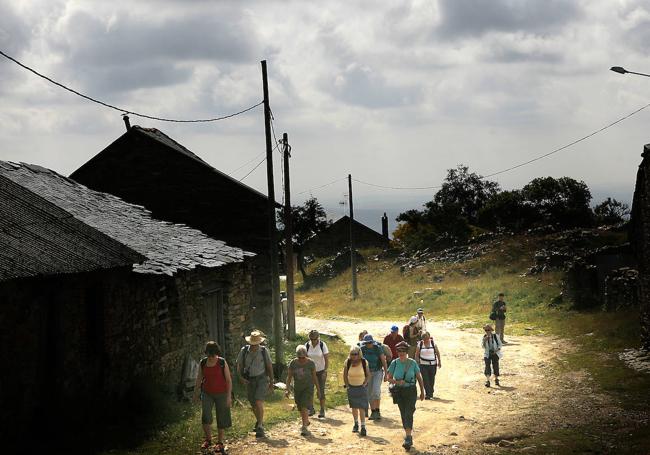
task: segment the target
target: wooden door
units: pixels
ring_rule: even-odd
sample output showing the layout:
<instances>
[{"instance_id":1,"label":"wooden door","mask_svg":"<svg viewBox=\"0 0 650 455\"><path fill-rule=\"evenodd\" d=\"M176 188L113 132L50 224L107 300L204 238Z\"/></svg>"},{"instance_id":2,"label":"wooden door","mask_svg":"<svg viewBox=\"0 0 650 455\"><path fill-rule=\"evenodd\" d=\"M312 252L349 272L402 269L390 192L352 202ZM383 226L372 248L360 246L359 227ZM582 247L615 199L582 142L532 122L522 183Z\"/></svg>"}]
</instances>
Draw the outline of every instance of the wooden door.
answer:
<instances>
[{"instance_id":1,"label":"wooden door","mask_svg":"<svg viewBox=\"0 0 650 455\"><path fill-rule=\"evenodd\" d=\"M223 290L217 289L208 293L205 297L206 301L206 310L208 326L209 339L218 342L224 352L226 351L225 343L225 331L224 308Z\"/></svg>"}]
</instances>

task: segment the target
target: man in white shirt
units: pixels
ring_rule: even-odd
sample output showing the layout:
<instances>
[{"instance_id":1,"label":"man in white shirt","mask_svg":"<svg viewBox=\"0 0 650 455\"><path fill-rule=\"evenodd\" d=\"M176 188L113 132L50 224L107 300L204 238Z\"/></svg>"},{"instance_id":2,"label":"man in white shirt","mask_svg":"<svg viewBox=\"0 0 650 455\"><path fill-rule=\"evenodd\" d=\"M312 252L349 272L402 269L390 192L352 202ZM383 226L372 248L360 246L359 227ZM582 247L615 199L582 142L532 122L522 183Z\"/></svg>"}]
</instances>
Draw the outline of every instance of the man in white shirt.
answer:
<instances>
[{"instance_id":1,"label":"man in white shirt","mask_svg":"<svg viewBox=\"0 0 650 455\"><path fill-rule=\"evenodd\" d=\"M415 325L418 331L418 339L422 339L422 335L426 332L427 332L426 319L424 315L424 309L422 308L418 308L417 311L417 321Z\"/></svg>"},{"instance_id":2,"label":"man in white shirt","mask_svg":"<svg viewBox=\"0 0 650 455\"><path fill-rule=\"evenodd\" d=\"M311 330L309 334L309 340L305 345L308 357L315 363L316 374L319 384L319 390L320 410L318 416L320 418L325 418L325 387L327 376L329 350L325 342L321 341L318 330ZM310 416L315 413L313 406L311 406L309 413Z\"/></svg>"}]
</instances>

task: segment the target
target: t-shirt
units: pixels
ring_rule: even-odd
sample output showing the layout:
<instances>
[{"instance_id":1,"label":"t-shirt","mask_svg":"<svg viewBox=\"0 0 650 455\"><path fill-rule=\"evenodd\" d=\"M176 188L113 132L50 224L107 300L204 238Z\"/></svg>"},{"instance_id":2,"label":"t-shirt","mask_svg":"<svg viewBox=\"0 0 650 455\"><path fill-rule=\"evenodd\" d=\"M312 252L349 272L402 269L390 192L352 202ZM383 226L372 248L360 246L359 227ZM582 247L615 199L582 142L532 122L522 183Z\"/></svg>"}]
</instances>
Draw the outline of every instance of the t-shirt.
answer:
<instances>
[{"instance_id":1,"label":"t-shirt","mask_svg":"<svg viewBox=\"0 0 650 455\"><path fill-rule=\"evenodd\" d=\"M373 343L365 343L361 348L362 353L368 364L370 371L378 371L382 369L381 355L383 355L383 348L377 344Z\"/></svg>"},{"instance_id":2,"label":"t-shirt","mask_svg":"<svg viewBox=\"0 0 650 455\"><path fill-rule=\"evenodd\" d=\"M245 352L249 350L249 346L244 346L240 351L237 358L237 364L241 366L241 371L243 372L247 371L251 377L258 376L266 372L266 362L271 366L271 361L268 350L261 345L258 350Z\"/></svg>"},{"instance_id":3,"label":"t-shirt","mask_svg":"<svg viewBox=\"0 0 650 455\"><path fill-rule=\"evenodd\" d=\"M425 360L428 365L432 361L436 361L437 357L435 351L435 345L434 341L430 337L429 346L426 345L424 341L420 341L417 346L421 349L419 355L421 360Z\"/></svg>"},{"instance_id":4,"label":"t-shirt","mask_svg":"<svg viewBox=\"0 0 650 455\"><path fill-rule=\"evenodd\" d=\"M293 374L294 390L303 390L313 384L312 371L316 370L315 369L315 365L313 361L308 358L305 364L301 364L298 359L295 359L290 362L289 367Z\"/></svg>"},{"instance_id":5,"label":"t-shirt","mask_svg":"<svg viewBox=\"0 0 650 455\"><path fill-rule=\"evenodd\" d=\"M506 301L500 301L498 300L493 303L493 311L496 312L496 318L499 320L505 320L506 318L505 311L500 308L505 308L506 303L504 302Z\"/></svg>"},{"instance_id":6,"label":"t-shirt","mask_svg":"<svg viewBox=\"0 0 650 455\"><path fill-rule=\"evenodd\" d=\"M398 359L393 360L390 365L388 370L389 372L395 380L405 380L406 384L403 386L411 386L416 384L416 375L421 371L415 360L408 358L406 362L403 363ZM408 367L408 370L405 377L405 372ZM408 366L410 363L410 367Z\"/></svg>"},{"instance_id":7,"label":"t-shirt","mask_svg":"<svg viewBox=\"0 0 650 455\"><path fill-rule=\"evenodd\" d=\"M324 355L329 354L328 348L325 342L319 341L315 347L311 341L307 343L309 344L307 352L309 358L315 363L317 372L323 371L325 368L325 359ZM322 343L322 351L320 346Z\"/></svg>"},{"instance_id":8,"label":"t-shirt","mask_svg":"<svg viewBox=\"0 0 650 455\"><path fill-rule=\"evenodd\" d=\"M398 333L396 337L394 337L390 334L384 338L383 343L385 345L389 346L390 350L391 350L392 356L395 360L398 356L395 346L400 342L404 340L403 336L399 334Z\"/></svg>"}]
</instances>

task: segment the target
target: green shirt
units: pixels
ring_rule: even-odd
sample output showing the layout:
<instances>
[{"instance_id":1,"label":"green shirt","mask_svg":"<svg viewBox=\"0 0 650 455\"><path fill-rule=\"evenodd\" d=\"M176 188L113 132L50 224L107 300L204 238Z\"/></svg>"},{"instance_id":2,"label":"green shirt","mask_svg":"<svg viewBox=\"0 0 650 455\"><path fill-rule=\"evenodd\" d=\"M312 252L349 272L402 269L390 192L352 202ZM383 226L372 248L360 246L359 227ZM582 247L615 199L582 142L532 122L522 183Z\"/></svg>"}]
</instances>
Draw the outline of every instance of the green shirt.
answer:
<instances>
[{"instance_id":1,"label":"green shirt","mask_svg":"<svg viewBox=\"0 0 650 455\"><path fill-rule=\"evenodd\" d=\"M288 369L289 368L293 374L294 390L303 390L310 387L313 383L312 372L315 371L315 363L309 358L306 363L302 364L299 363L298 359L295 359L290 362Z\"/></svg>"},{"instance_id":2,"label":"green shirt","mask_svg":"<svg viewBox=\"0 0 650 455\"><path fill-rule=\"evenodd\" d=\"M406 384L403 385L404 386L412 386L416 384L416 377L420 370L418 364L412 359L408 358L406 363L402 363L399 358L392 361L388 369L389 372L395 380L405 380ZM401 387L401 385L396 385Z\"/></svg>"}]
</instances>

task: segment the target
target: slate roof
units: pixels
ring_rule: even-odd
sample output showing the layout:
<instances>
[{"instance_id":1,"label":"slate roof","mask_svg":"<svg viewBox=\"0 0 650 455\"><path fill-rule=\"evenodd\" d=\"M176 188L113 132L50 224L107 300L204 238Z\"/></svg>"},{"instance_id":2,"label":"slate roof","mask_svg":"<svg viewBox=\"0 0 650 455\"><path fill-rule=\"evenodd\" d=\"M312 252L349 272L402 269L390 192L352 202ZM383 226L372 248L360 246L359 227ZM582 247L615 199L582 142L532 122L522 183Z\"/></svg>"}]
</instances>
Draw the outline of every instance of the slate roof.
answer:
<instances>
[{"instance_id":1,"label":"slate roof","mask_svg":"<svg viewBox=\"0 0 650 455\"><path fill-rule=\"evenodd\" d=\"M140 206L129 204L112 195L94 191L51 170L39 166L0 161L0 205L3 215L0 222L0 245L9 247L0 249L0 279L49 273L67 273L132 264L134 272L172 275L180 270L188 270L197 267L217 267L230 263L243 261L245 257L255 255L211 238L199 231L180 224L174 224L153 219L149 211Z\"/></svg>"}]
</instances>

